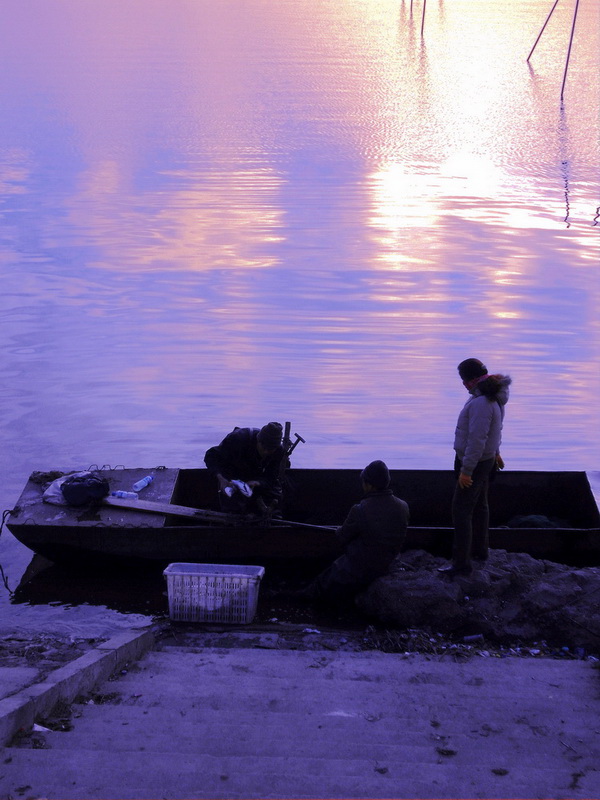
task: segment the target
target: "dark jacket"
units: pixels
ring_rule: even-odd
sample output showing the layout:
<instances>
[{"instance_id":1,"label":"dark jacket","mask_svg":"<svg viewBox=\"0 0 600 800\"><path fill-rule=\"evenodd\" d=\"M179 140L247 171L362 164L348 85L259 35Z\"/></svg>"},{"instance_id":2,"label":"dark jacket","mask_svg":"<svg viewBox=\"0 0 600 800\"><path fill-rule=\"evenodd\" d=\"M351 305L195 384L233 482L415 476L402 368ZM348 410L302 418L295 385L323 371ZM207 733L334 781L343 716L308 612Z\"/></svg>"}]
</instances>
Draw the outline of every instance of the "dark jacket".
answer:
<instances>
[{"instance_id":1,"label":"dark jacket","mask_svg":"<svg viewBox=\"0 0 600 800\"><path fill-rule=\"evenodd\" d=\"M204 459L207 469L215 476L220 473L229 480L260 481L259 494L277 496L281 494L280 474L280 465L284 454L283 447L279 447L273 454L261 459L257 447L258 428L236 428L224 438L219 445L211 447L206 453Z\"/></svg>"},{"instance_id":2,"label":"dark jacket","mask_svg":"<svg viewBox=\"0 0 600 800\"><path fill-rule=\"evenodd\" d=\"M337 529L336 534L346 551L335 563L336 571L335 580L341 583L368 583L387 572L391 562L399 553L405 538L409 517L409 510L406 502L394 496L391 489L367 493L362 501L351 508L343 525Z\"/></svg>"}]
</instances>

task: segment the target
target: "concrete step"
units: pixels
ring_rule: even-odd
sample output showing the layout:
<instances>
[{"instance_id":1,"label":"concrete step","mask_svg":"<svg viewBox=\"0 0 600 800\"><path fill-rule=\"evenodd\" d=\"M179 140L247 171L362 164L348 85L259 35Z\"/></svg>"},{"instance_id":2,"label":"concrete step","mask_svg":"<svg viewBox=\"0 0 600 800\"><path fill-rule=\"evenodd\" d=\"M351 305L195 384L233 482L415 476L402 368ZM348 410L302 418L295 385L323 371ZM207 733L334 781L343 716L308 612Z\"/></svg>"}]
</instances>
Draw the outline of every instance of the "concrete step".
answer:
<instances>
[{"instance_id":1,"label":"concrete step","mask_svg":"<svg viewBox=\"0 0 600 800\"><path fill-rule=\"evenodd\" d=\"M10 797L83 798L87 800L160 797L264 798L545 797L600 797L599 674L589 663L485 659L461 662L376 653L208 649L201 652L153 652L100 684L93 692L94 701L73 706L73 731L36 734L33 740L0 752L0 800Z\"/></svg>"},{"instance_id":2,"label":"concrete step","mask_svg":"<svg viewBox=\"0 0 600 800\"><path fill-rule=\"evenodd\" d=\"M211 664L210 671L204 656L199 662L177 662L175 656L160 655L133 666L126 674L108 684L109 692L119 694L124 702L140 697L154 696L166 705L181 703L213 710L275 711L290 713L338 712L376 714L384 710L397 716L410 715L410 707L423 711L433 719L443 711L459 714L462 708L501 706L516 717L530 716L550 706L559 725L561 708L591 718L598 712L593 692L597 677L591 669L585 681L579 681L575 695L571 686L562 688L568 681L563 678L560 684L535 683L520 676L507 674L500 682L484 668L471 675L456 674L451 664L436 673L420 672L401 683L398 679L391 679L388 683L338 677L335 668L328 672L310 669L300 672L282 667L278 676L263 676L252 671L250 662L238 670L228 665ZM403 669L390 662L390 669Z\"/></svg>"},{"instance_id":3,"label":"concrete step","mask_svg":"<svg viewBox=\"0 0 600 800\"><path fill-rule=\"evenodd\" d=\"M447 684L449 676L456 682L468 686L479 686L485 681L500 687L508 685L516 689L526 689L528 693L549 692L557 688L576 697L580 694L577 688L583 680L596 678L592 663L580 661L561 662L549 659L542 660L479 658L461 664L445 659L429 660L425 657L375 653L331 653L327 651L267 651L250 649L233 651L207 650L199 653L179 652L169 649L148 653L138 666L141 671L150 671L157 676L172 669L168 658L176 659L177 669L182 676L188 673L191 680L197 680L198 669L207 675L247 675L265 678L313 678L317 672L322 678L340 681L365 681L372 684L383 683L400 687L424 684L430 686Z\"/></svg>"},{"instance_id":4,"label":"concrete step","mask_svg":"<svg viewBox=\"0 0 600 800\"><path fill-rule=\"evenodd\" d=\"M178 753L203 754L224 758L229 756L259 758L278 757L327 758L333 760L387 759L407 763L437 763L443 758L457 764L476 765L486 762L503 765L506 761L528 763L534 758L537 767L553 768L570 765L575 761L587 764L600 763L600 732L594 742L580 740L580 728L551 730L545 727L513 723L505 728L484 724L476 728L471 720L435 726L424 720L418 729L408 728L404 719L381 715L370 720L360 715L309 715L264 712L233 714L194 709L188 711L163 707L102 706L75 708L74 729L68 732L49 732L39 739L54 750L67 750L84 746L89 749L111 749L117 752L144 751L166 752L172 749L175 730Z\"/></svg>"},{"instance_id":5,"label":"concrete step","mask_svg":"<svg viewBox=\"0 0 600 800\"><path fill-rule=\"evenodd\" d=\"M141 665L142 669L151 670L157 675L169 670L168 656L177 657L178 671L182 673L189 669L190 680L196 680L199 668L208 675L246 674L264 678L314 677L317 672L325 679L363 681L401 687L447 685L449 677L459 685L480 687L484 681L503 690L508 685L512 691L523 689L529 694L553 694L553 690L559 689L562 696L571 695L575 698L581 697L580 685L587 680L595 682L598 673L590 662L509 658L504 659L475 657L462 663L446 658L382 653L374 651L355 653L320 651L303 651L247 649L230 650L208 649L198 652L180 651L174 647L148 653Z\"/></svg>"},{"instance_id":6,"label":"concrete step","mask_svg":"<svg viewBox=\"0 0 600 800\"><path fill-rule=\"evenodd\" d=\"M11 750L8 763L4 751L0 771L0 791L3 795L86 800L159 797L172 798L354 798L449 798L453 797L570 798L598 797L600 792L600 773L575 767L568 771L509 765L495 773L487 766L474 766L468 769L445 761L435 765L362 761L353 766L348 761L340 765L341 773L334 774L336 765L326 760L281 759L275 772L263 767L262 759L251 771L248 759L218 759L206 756L171 753L119 753L81 749L72 753L49 750Z\"/></svg>"},{"instance_id":7,"label":"concrete step","mask_svg":"<svg viewBox=\"0 0 600 800\"><path fill-rule=\"evenodd\" d=\"M432 733L448 735L465 733L487 737L500 734L525 735L542 738L552 735L579 735L586 727L593 734L590 741L600 740L600 721L593 708L586 715L576 714L563 719L560 708L549 708L542 703L525 716L517 698L509 698L492 708L483 703L474 709L433 706L425 701L417 705L407 705L393 710L384 696L385 704L378 707L374 714L365 710L361 696L357 695L352 706L336 708L332 711L324 708L309 712L286 711L275 696L267 709L252 710L242 704L230 710L217 707L213 708L192 697L183 702L164 704L151 694L126 697L122 702L118 695L113 702L73 707L74 713L83 715L76 723L80 726L100 724L102 720L119 719L161 722L156 708L160 708L164 724L179 726L184 723L210 725L234 724L241 728L252 728L268 719L273 726L290 724L295 721L299 728L341 730L350 727L372 740L397 735L398 729L412 735Z\"/></svg>"}]
</instances>

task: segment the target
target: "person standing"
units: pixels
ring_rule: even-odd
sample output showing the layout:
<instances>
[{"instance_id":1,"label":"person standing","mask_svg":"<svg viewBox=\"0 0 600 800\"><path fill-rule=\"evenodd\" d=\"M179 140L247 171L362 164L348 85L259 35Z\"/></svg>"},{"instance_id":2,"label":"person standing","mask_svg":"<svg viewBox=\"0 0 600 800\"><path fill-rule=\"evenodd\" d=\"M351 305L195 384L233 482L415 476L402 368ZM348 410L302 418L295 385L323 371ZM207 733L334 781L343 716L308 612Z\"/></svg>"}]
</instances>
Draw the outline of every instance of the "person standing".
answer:
<instances>
[{"instance_id":1,"label":"person standing","mask_svg":"<svg viewBox=\"0 0 600 800\"><path fill-rule=\"evenodd\" d=\"M470 396L459 415L454 438L456 483L452 504L452 514L454 533L451 565L440 568L438 572L451 576L458 574L469 574L472 570L472 558L482 561L487 560L489 547L489 517L488 494L490 475L495 468L503 469L504 465L500 452L501 437L506 404L509 397L510 376L496 374L490 375L483 362L475 358L468 358L458 365L458 373Z\"/></svg>"}]
</instances>

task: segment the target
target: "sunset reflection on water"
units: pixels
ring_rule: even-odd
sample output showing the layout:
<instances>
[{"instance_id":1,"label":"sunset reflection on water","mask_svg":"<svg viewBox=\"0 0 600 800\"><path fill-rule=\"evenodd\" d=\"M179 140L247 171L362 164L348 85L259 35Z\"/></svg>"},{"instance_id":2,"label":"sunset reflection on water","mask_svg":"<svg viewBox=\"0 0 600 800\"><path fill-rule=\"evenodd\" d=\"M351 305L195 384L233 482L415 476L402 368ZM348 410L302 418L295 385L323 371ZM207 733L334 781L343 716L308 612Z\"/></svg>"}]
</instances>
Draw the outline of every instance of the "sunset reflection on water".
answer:
<instances>
[{"instance_id":1,"label":"sunset reflection on water","mask_svg":"<svg viewBox=\"0 0 600 800\"><path fill-rule=\"evenodd\" d=\"M36 22L17 0L7 0L0 11L7 44L0 55L5 113L0 139L2 314L5 373L0 414L4 458L12 454L10 496L33 468L78 467L93 463L198 465L205 449L234 426L290 419L308 443L295 451L297 466L358 466L377 456L397 467L448 467L456 415L465 398L454 365L474 354L514 379L505 437L506 461L513 468L596 468L599 448L598 121L598 1L582 3L563 110L557 102L572 11L560 6L529 65L524 61L549 9L545 1L449 0L428 3L424 38L420 38L421 4L404 0L196 2L34 2Z\"/></svg>"}]
</instances>

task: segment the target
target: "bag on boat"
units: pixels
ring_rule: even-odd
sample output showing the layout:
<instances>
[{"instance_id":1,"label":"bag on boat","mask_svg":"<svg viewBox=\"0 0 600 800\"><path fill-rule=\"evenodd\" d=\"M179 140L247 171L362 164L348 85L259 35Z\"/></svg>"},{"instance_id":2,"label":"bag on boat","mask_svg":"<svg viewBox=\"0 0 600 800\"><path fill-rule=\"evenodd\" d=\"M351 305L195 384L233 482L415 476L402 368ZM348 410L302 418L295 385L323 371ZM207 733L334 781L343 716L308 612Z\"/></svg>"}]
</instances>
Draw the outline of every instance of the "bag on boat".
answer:
<instances>
[{"instance_id":1,"label":"bag on boat","mask_svg":"<svg viewBox=\"0 0 600 800\"><path fill-rule=\"evenodd\" d=\"M43 493L43 501L55 505L83 505L89 501L102 498L109 493L109 484L107 480L89 471L85 471L61 477L53 481Z\"/></svg>"},{"instance_id":2,"label":"bag on boat","mask_svg":"<svg viewBox=\"0 0 600 800\"><path fill-rule=\"evenodd\" d=\"M99 500L108 495L110 490L108 481L104 478L90 472L70 475L61 485L61 491L68 505L80 506L94 500Z\"/></svg>"}]
</instances>

